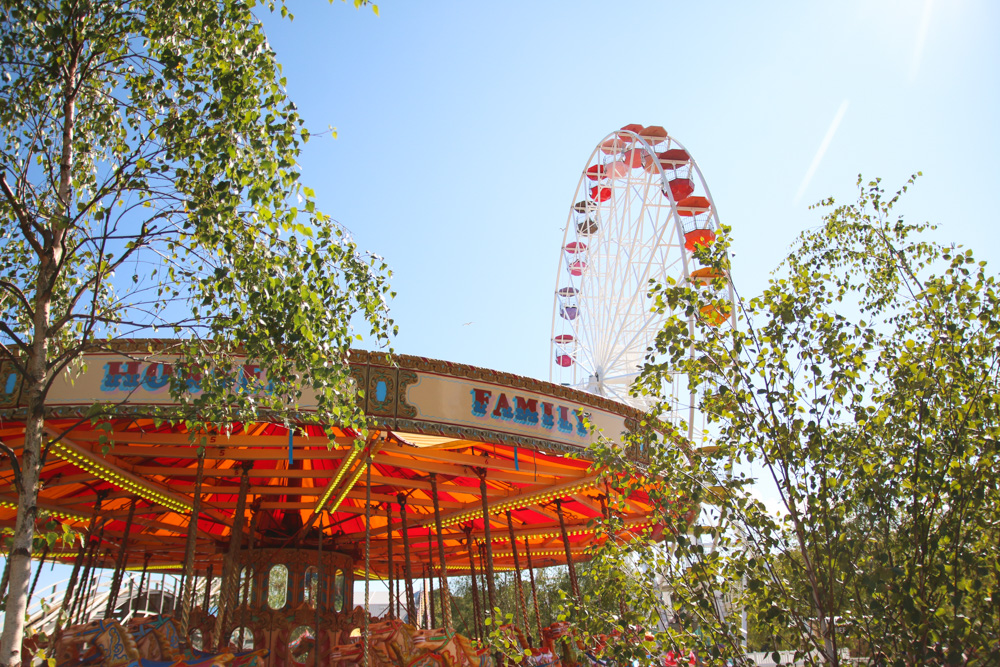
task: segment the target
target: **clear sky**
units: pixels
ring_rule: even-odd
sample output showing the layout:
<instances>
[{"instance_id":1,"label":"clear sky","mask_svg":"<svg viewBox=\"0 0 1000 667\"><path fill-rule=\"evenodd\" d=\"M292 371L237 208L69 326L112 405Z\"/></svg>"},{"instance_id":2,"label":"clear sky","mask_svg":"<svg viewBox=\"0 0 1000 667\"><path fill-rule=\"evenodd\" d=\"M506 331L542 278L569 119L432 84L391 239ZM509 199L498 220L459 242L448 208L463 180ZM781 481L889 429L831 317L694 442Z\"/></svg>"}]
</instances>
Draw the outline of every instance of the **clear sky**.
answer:
<instances>
[{"instance_id":1,"label":"clear sky","mask_svg":"<svg viewBox=\"0 0 1000 667\"><path fill-rule=\"evenodd\" d=\"M986 0L874 0L828 3L776 2L435 2L382 0L379 15L344 2L293 2L294 22L265 17L269 38L284 66L289 92L314 131L336 126L338 139L314 137L303 156L304 181L318 192L320 207L353 231L360 246L384 256L395 273L393 313L400 327L396 351L478 365L547 379L552 300L562 235L579 175L598 140L627 123L662 125L692 152L708 182L722 221L735 230L734 282L745 297L758 292L799 231L819 221L807 206L826 196L849 200L858 174L881 177L893 189L915 170L925 173L902 210L940 225L937 238L970 246L983 258L1000 263L1000 236L991 203L1000 177L1000 39L1000 4Z\"/></svg>"},{"instance_id":2,"label":"clear sky","mask_svg":"<svg viewBox=\"0 0 1000 667\"><path fill-rule=\"evenodd\" d=\"M564 226L581 171L598 140L624 124L662 125L692 152L710 186L721 220L735 230L733 280L744 297L757 293L800 231L819 222L807 206L823 197L852 198L857 175L880 176L893 189L918 169L925 174L902 207L909 217L938 223L937 239L964 244L1000 269L1000 237L993 201L1000 186L1000 4L990 0L878 0L825 2L538 2L380 0L380 15L339 2L292 1L294 22L264 16L270 41L284 66L289 91L314 133L334 125L339 138L313 136L303 158L304 182L317 191L320 207L351 230L360 246L384 256L395 273L392 312L400 327L395 350L547 379L553 292Z\"/></svg>"}]
</instances>

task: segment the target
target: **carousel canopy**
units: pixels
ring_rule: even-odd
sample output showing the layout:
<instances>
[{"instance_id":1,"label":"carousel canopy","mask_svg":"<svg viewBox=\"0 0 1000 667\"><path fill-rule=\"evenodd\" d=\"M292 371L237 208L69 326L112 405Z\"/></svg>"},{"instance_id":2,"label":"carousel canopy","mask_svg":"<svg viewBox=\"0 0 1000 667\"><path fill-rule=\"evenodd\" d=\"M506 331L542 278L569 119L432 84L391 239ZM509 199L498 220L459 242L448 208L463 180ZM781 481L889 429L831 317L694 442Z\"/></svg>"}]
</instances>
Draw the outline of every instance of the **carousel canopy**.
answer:
<instances>
[{"instance_id":1,"label":"carousel canopy","mask_svg":"<svg viewBox=\"0 0 1000 667\"><path fill-rule=\"evenodd\" d=\"M126 548L126 565L135 568L182 564L195 491L199 449L204 450L201 514L197 517L196 572L203 573L211 566L219 573L234 525L255 530L251 540L257 549L315 549L322 530L324 549L350 554L359 563L367 527L371 538L370 563L375 575L387 572L392 539L396 561L400 560L404 505L413 564L437 561L434 505L440 509L448 572L468 573L470 542L482 544L488 535L482 507L485 495L495 567L513 564L507 512L520 548L528 544L536 567L566 562L559 517L562 512L572 559L582 558L596 536L593 520L602 516L607 495L618 493L597 480L584 451L597 435L585 429L583 414L608 437L617 438L642 416L635 409L603 398L545 382L474 367L415 357L351 352L351 375L364 390L363 407L373 426L364 438L352 430L308 423L309 394L300 403L306 418L291 428L266 421L230 424L212 433L194 433L149 414L172 404L167 385L172 359L145 341L87 355L84 372L59 378L50 393L39 509L83 532L96 517L102 543L94 552L100 566L113 567L119 549ZM0 367L0 436L19 456L24 436L19 379L7 368ZM13 526L18 502L9 460L0 467L0 525ZM638 529L648 524L646 496L638 492L626 499L625 525ZM95 421L86 417L94 402L115 406L112 417ZM69 561L77 554L69 550L49 553L49 559ZM246 503L238 503L243 472L248 478ZM260 365L247 360L244 369L249 378L260 371ZM371 456L370 488L366 488L366 460ZM234 520L238 505L246 505L243 521ZM132 503L135 507L129 535L125 529ZM366 498L370 500L370 525L366 526Z\"/></svg>"}]
</instances>

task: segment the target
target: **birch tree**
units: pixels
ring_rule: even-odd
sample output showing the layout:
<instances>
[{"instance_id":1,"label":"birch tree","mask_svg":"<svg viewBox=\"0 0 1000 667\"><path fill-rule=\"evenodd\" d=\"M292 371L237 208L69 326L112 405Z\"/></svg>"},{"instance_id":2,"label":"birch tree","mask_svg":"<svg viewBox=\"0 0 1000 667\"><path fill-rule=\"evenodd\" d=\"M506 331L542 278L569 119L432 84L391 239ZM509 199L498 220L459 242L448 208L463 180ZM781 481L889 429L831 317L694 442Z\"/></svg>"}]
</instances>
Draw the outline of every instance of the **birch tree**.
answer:
<instances>
[{"instance_id":1,"label":"birch tree","mask_svg":"<svg viewBox=\"0 0 1000 667\"><path fill-rule=\"evenodd\" d=\"M287 423L304 388L316 393L321 423L364 426L352 400L346 361L356 325L376 345L385 345L394 327L386 312L388 270L378 257L359 252L344 230L316 208L313 191L300 183L297 156L310 135L285 91L280 69L250 0L1 0L0 13L0 355L20 376L25 438L22 457L8 455L19 497L0 665L17 665L22 637L41 456L50 437L44 433L47 393L55 378L78 365L85 351L102 349L115 340L167 336L180 360L170 386L191 425L225 424L266 414ZM270 393L232 391L232 355L266 361ZM185 391L188 378L201 371L201 392L196 400Z\"/></svg>"}]
</instances>

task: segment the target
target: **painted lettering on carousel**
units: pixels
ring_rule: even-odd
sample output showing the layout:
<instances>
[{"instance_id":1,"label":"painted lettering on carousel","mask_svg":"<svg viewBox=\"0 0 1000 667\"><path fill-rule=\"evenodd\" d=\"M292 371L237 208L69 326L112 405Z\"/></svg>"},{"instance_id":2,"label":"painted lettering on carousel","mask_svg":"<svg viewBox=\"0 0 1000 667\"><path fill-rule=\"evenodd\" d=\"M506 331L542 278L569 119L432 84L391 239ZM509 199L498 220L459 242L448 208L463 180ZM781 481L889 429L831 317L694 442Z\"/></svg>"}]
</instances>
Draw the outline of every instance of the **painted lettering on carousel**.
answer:
<instances>
[{"instance_id":1,"label":"painted lettering on carousel","mask_svg":"<svg viewBox=\"0 0 1000 667\"><path fill-rule=\"evenodd\" d=\"M473 416L550 430L557 430L563 433L584 437L588 435L581 410L534 398L513 394L509 395L505 392L482 388L473 388L470 393L472 397L471 412Z\"/></svg>"},{"instance_id":2,"label":"painted lettering on carousel","mask_svg":"<svg viewBox=\"0 0 1000 667\"><path fill-rule=\"evenodd\" d=\"M103 364L104 374L100 384L100 390L107 393L120 392L131 392L139 389L154 393L167 389L175 369L174 364L161 362L114 361ZM270 387L265 385L263 370L259 364L247 363L242 366L239 375L239 389L244 390L249 387L267 392ZM202 372L187 373L185 380L188 392L195 394L201 392Z\"/></svg>"}]
</instances>

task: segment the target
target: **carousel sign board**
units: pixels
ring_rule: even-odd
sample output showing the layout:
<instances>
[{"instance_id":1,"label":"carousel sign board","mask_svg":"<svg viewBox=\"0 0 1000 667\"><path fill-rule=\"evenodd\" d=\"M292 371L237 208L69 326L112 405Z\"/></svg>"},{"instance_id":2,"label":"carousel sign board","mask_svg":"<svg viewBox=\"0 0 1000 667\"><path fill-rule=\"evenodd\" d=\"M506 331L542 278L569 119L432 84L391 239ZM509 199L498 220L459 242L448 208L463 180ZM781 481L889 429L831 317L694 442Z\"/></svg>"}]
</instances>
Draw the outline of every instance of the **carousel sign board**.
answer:
<instances>
[{"instance_id":1,"label":"carousel sign board","mask_svg":"<svg viewBox=\"0 0 1000 667\"><path fill-rule=\"evenodd\" d=\"M627 406L558 385L475 367L403 355L388 358L383 354L355 351L351 357L351 373L358 386L365 388L363 406L375 422L402 435L409 433L452 439L465 439L563 451L583 449L598 436L586 427L586 419L604 435L617 439L641 414ZM124 412L148 406L166 407L175 403L169 388L176 358L170 355L98 352L86 355L82 369L62 375L52 386L47 403L58 412L83 410L95 403L120 403ZM245 360L233 374L234 389L242 391L269 391L265 369L261 364ZM21 406L19 378L7 367L0 369L0 407L15 411ZM306 413L316 408L315 396L307 388L298 402L298 411ZM200 391L200 375L189 376L187 390L195 397Z\"/></svg>"}]
</instances>

